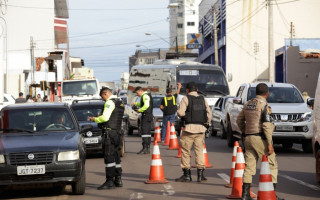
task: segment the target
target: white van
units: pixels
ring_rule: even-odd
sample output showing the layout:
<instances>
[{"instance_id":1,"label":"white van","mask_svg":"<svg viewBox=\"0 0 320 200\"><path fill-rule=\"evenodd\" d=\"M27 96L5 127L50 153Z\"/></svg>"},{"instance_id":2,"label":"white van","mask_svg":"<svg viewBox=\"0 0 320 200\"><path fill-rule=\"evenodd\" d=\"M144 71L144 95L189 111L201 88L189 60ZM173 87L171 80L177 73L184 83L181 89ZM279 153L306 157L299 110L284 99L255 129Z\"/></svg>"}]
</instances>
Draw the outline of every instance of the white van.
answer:
<instances>
[{"instance_id":1,"label":"white van","mask_svg":"<svg viewBox=\"0 0 320 200\"><path fill-rule=\"evenodd\" d=\"M320 74L319 74L317 86L315 96L313 108L314 108L313 114L314 112L313 123L313 136L312 141L313 151L316 161L316 179L319 184L320 184Z\"/></svg>"}]
</instances>

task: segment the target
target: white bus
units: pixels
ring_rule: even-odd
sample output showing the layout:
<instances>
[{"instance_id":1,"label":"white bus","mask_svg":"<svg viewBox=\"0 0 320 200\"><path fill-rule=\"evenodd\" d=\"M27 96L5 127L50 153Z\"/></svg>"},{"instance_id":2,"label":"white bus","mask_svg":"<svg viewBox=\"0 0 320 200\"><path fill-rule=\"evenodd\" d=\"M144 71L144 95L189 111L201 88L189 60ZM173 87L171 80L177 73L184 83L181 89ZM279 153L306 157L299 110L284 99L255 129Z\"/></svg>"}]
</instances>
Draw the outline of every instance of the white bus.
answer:
<instances>
[{"instance_id":1,"label":"white bus","mask_svg":"<svg viewBox=\"0 0 320 200\"><path fill-rule=\"evenodd\" d=\"M229 95L229 87L224 72L221 67L214 65L182 60L165 60L163 61L159 61L152 65L141 65L133 66L130 72L128 91L128 103L132 102L135 95L134 90L137 86L140 86L146 90L148 90L154 95L166 95L166 88L172 88L174 94L176 91L177 82L181 82L182 86L178 100L179 103L183 95L187 95L185 90L187 83L192 81L196 83L198 88L198 93L206 98L210 107L213 107L218 98L222 96Z\"/></svg>"}]
</instances>

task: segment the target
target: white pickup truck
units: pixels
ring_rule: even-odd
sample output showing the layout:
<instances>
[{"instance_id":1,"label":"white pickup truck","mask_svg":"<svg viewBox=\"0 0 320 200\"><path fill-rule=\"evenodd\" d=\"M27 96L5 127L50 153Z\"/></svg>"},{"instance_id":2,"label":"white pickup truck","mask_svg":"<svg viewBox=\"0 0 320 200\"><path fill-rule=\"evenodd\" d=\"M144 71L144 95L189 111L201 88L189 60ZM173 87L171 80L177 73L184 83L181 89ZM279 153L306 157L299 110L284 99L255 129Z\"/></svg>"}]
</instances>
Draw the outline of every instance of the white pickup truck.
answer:
<instances>
[{"instance_id":1,"label":"white pickup truck","mask_svg":"<svg viewBox=\"0 0 320 200\"><path fill-rule=\"evenodd\" d=\"M275 127L273 134L273 140L274 144L282 144L283 148L291 148L294 143L302 144L303 151L307 153L312 152L312 145L311 141L313 133L312 118L312 111L304 101L302 96L298 89L294 85L286 83L266 83L269 88L269 94L267 101L272 109L271 117ZM258 83L245 83L240 86L235 98L229 100L226 104L227 137L227 143L229 147L233 146L235 140L241 139L241 132L236 122L238 115L247 101L255 97L255 88Z\"/></svg>"}]
</instances>

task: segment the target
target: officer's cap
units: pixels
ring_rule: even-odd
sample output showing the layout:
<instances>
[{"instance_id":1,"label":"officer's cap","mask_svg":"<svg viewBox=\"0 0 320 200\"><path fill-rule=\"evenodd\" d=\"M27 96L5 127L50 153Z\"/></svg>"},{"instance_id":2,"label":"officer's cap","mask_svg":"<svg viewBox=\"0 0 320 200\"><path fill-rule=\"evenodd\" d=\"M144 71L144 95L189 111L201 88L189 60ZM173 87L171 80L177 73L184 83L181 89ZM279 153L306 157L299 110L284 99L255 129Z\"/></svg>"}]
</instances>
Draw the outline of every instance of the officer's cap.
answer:
<instances>
[{"instance_id":1,"label":"officer's cap","mask_svg":"<svg viewBox=\"0 0 320 200\"><path fill-rule=\"evenodd\" d=\"M171 88L167 88L166 91L166 93L171 93L172 91L172 89Z\"/></svg>"},{"instance_id":2,"label":"officer's cap","mask_svg":"<svg viewBox=\"0 0 320 200\"><path fill-rule=\"evenodd\" d=\"M142 90L142 87L138 86L137 86L134 91L135 92L139 91L137 90Z\"/></svg>"}]
</instances>

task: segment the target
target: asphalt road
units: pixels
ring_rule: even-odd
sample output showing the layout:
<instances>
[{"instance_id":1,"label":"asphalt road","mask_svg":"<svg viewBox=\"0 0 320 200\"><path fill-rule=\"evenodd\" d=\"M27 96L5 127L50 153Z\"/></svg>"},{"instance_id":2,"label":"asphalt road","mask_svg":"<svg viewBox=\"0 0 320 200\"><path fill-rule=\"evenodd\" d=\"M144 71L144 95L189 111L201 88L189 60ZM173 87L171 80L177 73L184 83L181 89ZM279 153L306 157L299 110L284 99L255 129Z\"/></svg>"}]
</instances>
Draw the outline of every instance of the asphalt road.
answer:
<instances>
[{"instance_id":1,"label":"asphalt road","mask_svg":"<svg viewBox=\"0 0 320 200\"><path fill-rule=\"evenodd\" d=\"M88 199L92 200L101 199L117 199L121 200L148 199L162 199L166 200L171 199L183 200L196 199L224 199L231 194L231 189L223 186L228 183L230 171L232 154L232 148L228 148L226 142L218 137L211 137L206 140L206 146L209 162L213 167L205 170L205 175L209 180L205 183L196 183L196 169L192 169L192 175L193 181L190 183L178 183L173 180L182 175L182 171L180 167L180 159L175 157L177 154L177 150L167 150L168 146L159 145L165 177L170 183L164 184L144 184L149 178L152 151L150 155L139 155L135 154L141 149L141 138L135 135L126 137L126 155L122 158L123 174L123 181L124 187L111 190L98 191L96 188L104 182L105 178L103 158L100 156L89 155L86 162L87 183L86 194L79 196L75 196L71 194L70 186L66 186L65 191L54 191L52 187L44 188L18 188L7 190L0 196L1 199L38 199L45 200ZM315 180L315 160L312 154L306 154L302 152L300 145L294 145L293 149L287 150L282 149L280 145L275 147L279 166L279 171L277 193L282 198L293 200L313 200L320 198L320 187ZM260 164L253 182L252 191L257 195L259 182ZM193 165L194 163L194 155L191 159Z\"/></svg>"}]
</instances>

